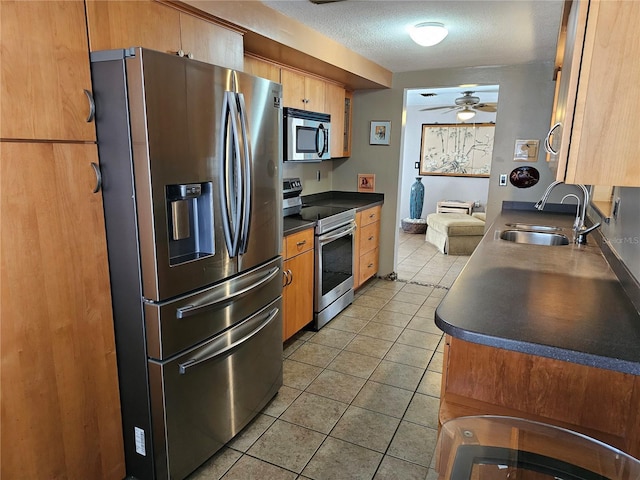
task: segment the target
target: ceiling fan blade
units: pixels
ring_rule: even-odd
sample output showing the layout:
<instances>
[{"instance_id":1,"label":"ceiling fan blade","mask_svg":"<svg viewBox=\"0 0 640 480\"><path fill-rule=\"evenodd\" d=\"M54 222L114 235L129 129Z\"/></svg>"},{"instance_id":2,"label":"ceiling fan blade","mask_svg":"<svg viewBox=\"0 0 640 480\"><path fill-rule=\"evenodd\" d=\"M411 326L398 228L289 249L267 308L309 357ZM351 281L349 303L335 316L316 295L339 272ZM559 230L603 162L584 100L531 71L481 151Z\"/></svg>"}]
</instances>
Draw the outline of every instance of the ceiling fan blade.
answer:
<instances>
[{"instance_id":1,"label":"ceiling fan blade","mask_svg":"<svg viewBox=\"0 0 640 480\"><path fill-rule=\"evenodd\" d=\"M497 104L492 104L486 103L488 104L480 104L472 107L473 109L485 112L497 112Z\"/></svg>"},{"instance_id":2,"label":"ceiling fan blade","mask_svg":"<svg viewBox=\"0 0 640 480\"><path fill-rule=\"evenodd\" d=\"M452 106L439 106L437 107L430 107L419 110L422 111L429 111L442 109L446 109L453 108Z\"/></svg>"},{"instance_id":3,"label":"ceiling fan blade","mask_svg":"<svg viewBox=\"0 0 640 480\"><path fill-rule=\"evenodd\" d=\"M331 3L343 1L345 0L308 0L312 3L318 5L320 5L328 3Z\"/></svg>"}]
</instances>

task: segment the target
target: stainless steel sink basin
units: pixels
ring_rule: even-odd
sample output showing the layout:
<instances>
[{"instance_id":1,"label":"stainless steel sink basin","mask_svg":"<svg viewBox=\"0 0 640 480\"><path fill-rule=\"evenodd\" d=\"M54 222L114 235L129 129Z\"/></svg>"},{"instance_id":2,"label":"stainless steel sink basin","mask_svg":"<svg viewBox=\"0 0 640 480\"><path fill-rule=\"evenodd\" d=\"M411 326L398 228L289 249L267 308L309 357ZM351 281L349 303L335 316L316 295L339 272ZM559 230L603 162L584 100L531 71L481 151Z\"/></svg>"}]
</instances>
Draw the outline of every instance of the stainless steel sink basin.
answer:
<instances>
[{"instance_id":1,"label":"stainless steel sink basin","mask_svg":"<svg viewBox=\"0 0 640 480\"><path fill-rule=\"evenodd\" d=\"M519 223L507 223L506 226L514 229L523 230L528 230L546 232L558 232L562 230L562 228L554 226L544 225L525 224Z\"/></svg>"},{"instance_id":2,"label":"stainless steel sink basin","mask_svg":"<svg viewBox=\"0 0 640 480\"><path fill-rule=\"evenodd\" d=\"M523 230L506 230L501 233L500 238L507 241L524 244L545 245L552 246L569 244L569 238L563 234L550 232L533 231Z\"/></svg>"}]
</instances>

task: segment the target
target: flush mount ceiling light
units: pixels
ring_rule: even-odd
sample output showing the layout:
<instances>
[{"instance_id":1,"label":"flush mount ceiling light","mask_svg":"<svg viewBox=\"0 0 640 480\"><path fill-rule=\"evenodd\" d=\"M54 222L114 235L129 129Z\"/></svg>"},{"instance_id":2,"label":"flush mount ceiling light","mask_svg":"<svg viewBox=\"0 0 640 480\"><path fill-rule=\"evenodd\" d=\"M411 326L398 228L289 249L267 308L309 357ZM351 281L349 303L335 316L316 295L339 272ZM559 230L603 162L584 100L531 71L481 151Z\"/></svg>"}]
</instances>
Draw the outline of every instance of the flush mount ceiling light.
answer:
<instances>
[{"instance_id":1,"label":"flush mount ceiling light","mask_svg":"<svg viewBox=\"0 0 640 480\"><path fill-rule=\"evenodd\" d=\"M476 112L472 110L467 107L464 108L457 113L457 117L459 121L463 122L469 120L475 116Z\"/></svg>"},{"instance_id":2,"label":"flush mount ceiling light","mask_svg":"<svg viewBox=\"0 0 640 480\"><path fill-rule=\"evenodd\" d=\"M409 34L413 41L422 46L432 46L441 42L447 35L448 31L442 23L432 22L424 22L416 25L410 29Z\"/></svg>"}]
</instances>

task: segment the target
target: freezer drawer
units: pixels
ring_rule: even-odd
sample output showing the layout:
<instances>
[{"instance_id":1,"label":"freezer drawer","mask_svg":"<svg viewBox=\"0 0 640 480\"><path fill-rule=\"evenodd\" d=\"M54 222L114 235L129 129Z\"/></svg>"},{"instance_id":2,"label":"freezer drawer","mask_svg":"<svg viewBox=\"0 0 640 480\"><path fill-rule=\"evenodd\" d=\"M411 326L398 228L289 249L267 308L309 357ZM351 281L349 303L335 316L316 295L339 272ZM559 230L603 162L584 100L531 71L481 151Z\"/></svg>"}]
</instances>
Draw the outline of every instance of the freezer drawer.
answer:
<instances>
[{"instance_id":1,"label":"freezer drawer","mask_svg":"<svg viewBox=\"0 0 640 480\"><path fill-rule=\"evenodd\" d=\"M280 297L275 301L227 331L173 360L162 363L151 360L149 366L152 403L153 436L156 467L156 478L182 479L205 461L241 430L267 403L277 392L282 383L282 301Z\"/></svg>"},{"instance_id":2,"label":"freezer drawer","mask_svg":"<svg viewBox=\"0 0 640 480\"><path fill-rule=\"evenodd\" d=\"M266 264L203 290L168 302L158 303L145 303L145 321L147 341L147 356L159 360L165 360L228 328L239 319L246 318L262 306L271 302L282 293L281 257L277 257Z\"/></svg>"}]
</instances>

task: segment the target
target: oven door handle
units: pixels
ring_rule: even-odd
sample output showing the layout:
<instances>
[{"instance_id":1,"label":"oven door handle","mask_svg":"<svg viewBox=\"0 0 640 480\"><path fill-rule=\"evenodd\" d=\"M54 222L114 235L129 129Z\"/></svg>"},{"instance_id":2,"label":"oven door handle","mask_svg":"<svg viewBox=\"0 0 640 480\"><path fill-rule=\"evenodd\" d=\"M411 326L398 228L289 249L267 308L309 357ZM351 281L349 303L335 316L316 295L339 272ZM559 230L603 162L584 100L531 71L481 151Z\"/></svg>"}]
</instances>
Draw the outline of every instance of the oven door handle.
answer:
<instances>
[{"instance_id":1,"label":"oven door handle","mask_svg":"<svg viewBox=\"0 0 640 480\"><path fill-rule=\"evenodd\" d=\"M219 339L213 341L212 347L214 351L212 353L209 348L205 349L202 355L197 355L178 365L180 374L184 374L188 373L188 369L226 354L232 350L247 342L261 331L275 319L280 311L277 307L257 317L247 319L223 334ZM247 330L251 330L236 341L234 338L234 334L242 335ZM252 328L254 324L263 321L256 328Z\"/></svg>"},{"instance_id":2,"label":"oven door handle","mask_svg":"<svg viewBox=\"0 0 640 480\"><path fill-rule=\"evenodd\" d=\"M325 244L354 232L356 228L356 224L353 221L345 226L333 231L318 237L318 241L320 245Z\"/></svg>"}]
</instances>

